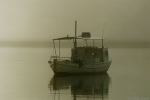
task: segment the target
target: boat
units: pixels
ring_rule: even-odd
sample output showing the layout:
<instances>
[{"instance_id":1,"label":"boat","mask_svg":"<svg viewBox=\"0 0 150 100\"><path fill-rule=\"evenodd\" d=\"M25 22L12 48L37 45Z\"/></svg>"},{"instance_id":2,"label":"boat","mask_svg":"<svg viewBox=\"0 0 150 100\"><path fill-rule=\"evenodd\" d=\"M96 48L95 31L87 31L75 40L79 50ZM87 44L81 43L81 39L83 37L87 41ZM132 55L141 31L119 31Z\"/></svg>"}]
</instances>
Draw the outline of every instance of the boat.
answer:
<instances>
[{"instance_id":1,"label":"boat","mask_svg":"<svg viewBox=\"0 0 150 100\"><path fill-rule=\"evenodd\" d=\"M102 38L92 38L90 32L82 32L82 34L78 36L77 35L77 21L75 21L75 31L74 36L69 36L58 38L54 38L53 41L54 55L50 57L50 59L48 62L50 63L50 67L51 67L54 73L59 74L77 74L94 73L106 73L108 70L111 64L111 59L110 61L109 55L108 48L104 47L104 40L102 35ZM67 41L65 40L70 40L73 42L73 46L71 49L71 56L69 57L62 57L60 53L61 51L61 45L60 47L61 41ZM85 45L81 46L78 45L81 44L81 41L85 43ZM59 44L57 48L56 45L56 41L58 41L57 43ZM98 46L95 44L99 44ZM90 45L89 43L90 40Z\"/></svg>"}]
</instances>

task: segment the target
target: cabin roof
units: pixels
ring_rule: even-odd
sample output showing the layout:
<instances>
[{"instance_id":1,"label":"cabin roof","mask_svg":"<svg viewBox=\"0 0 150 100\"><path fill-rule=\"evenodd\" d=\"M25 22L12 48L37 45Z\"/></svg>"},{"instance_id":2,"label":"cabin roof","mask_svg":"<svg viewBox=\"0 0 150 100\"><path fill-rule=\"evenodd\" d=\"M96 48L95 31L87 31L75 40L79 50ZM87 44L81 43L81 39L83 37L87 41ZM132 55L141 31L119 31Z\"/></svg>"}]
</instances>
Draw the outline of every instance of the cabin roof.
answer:
<instances>
[{"instance_id":1,"label":"cabin roof","mask_svg":"<svg viewBox=\"0 0 150 100\"><path fill-rule=\"evenodd\" d=\"M52 40L67 40L74 39L74 37L67 37L69 36L66 37L56 38Z\"/></svg>"},{"instance_id":2,"label":"cabin roof","mask_svg":"<svg viewBox=\"0 0 150 100\"><path fill-rule=\"evenodd\" d=\"M65 36L67 37L55 38L52 40L68 40L75 39L75 37ZM102 40L102 38L92 37L94 38L86 38L80 37L76 37L76 39L89 40Z\"/></svg>"}]
</instances>

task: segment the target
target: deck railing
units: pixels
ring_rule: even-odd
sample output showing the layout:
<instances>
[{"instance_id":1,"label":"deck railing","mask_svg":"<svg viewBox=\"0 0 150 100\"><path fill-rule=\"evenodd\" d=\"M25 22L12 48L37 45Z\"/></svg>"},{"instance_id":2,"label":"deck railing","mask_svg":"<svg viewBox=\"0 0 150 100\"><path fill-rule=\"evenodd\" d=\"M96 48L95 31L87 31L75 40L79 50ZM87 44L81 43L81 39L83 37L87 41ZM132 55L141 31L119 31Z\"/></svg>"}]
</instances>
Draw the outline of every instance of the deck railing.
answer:
<instances>
[{"instance_id":1,"label":"deck railing","mask_svg":"<svg viewBox=\"0 0 150 100\"><path fill-rule=\"evenodd\" d=\"M62 60L71 60L71 57L63 57L55 56L51 56L50 60L51 58L51 62L53 59Z\"/></svg>"}]
</instances>

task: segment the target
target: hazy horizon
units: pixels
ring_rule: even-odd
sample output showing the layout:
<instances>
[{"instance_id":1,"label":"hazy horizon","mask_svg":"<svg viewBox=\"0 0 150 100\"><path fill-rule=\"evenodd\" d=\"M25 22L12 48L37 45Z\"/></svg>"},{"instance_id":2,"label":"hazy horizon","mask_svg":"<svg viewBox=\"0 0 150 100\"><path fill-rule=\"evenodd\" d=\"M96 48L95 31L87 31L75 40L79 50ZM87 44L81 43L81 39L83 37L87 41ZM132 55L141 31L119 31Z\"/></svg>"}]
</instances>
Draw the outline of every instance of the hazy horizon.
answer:
<instances>
[{"instance_id":1,"label":"hazy horizon","mask_svg":"<svg viewBox=\"0 0 150 100\"><path fill-rule=\"evenodd\" d=\"M54 46L53 45L52 41L46 41L40 42L42 41L38 42L40 41L33 41L35 42L28 41L14 42L10 42L6 41L8 42L0 42L0 47L47 47L45 48L50 47L50 48ZM150 48L150 43L140 42L118 42L106 41L105 43L104 41L104 46L108 48ZM72 48L73 46L72 42L64 42L66 43L61 43L61 48L67 48L65 47L69 48ZM101 45L100 43L96 43L96 46L101 46ZM56 46L58 49L58 42L56 42ZM79 41L78 46L80 46L80 42ZM82 44L83 46L83 43Z\"/></svg>"},{"instance_id":2,"label":"hazy horizon","mask_svg":"<svg viewBox=\"0 0 150 100\"><path fill-rule=\"evenodd\" d=\"M100 37L104 29L104 38L111 42L123 43L121 42L138 43L146 43L146 44L150 43L150 13L148 13L150 9L150 1L148 0L109 0L70 0L30 0L6 0L4 1L0 1L0 15L1 13L0 19L1 23L0 24L1 29L0 32L0 43L7 42L45 42L49 41L53 38L61 36L65 36L68 34L73 36L74 30L74 21L77 20L78 22L78 36L82 31L87 31L91 32L93 37Z\"/></svg>"}]
</instances>

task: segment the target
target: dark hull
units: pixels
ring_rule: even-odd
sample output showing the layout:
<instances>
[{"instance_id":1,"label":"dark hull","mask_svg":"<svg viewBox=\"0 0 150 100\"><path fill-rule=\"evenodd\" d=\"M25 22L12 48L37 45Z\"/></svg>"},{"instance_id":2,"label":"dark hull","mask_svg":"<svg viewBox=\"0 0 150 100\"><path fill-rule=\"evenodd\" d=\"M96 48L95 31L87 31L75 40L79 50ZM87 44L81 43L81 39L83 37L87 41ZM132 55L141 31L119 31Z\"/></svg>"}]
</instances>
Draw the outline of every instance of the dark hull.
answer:
<instances>
[{"instance_id":1,"label":"dark hull","mask_svg":"<svg viewBox=\"0 0 150 100\"><path fill-rule=\"evenodd\" d=\"M64 75L73 74L71 75L76 74L80 74L78 75L85 74L96 74L107 73L108 70L110 66L111 62L111 61L103 63L88 65L80 66L77 64L67 63L57 62L56 64L52 64L51 67L53 71L55 74L59 74L63 75L64 73Z\"/></svg>"}]
</instances>

